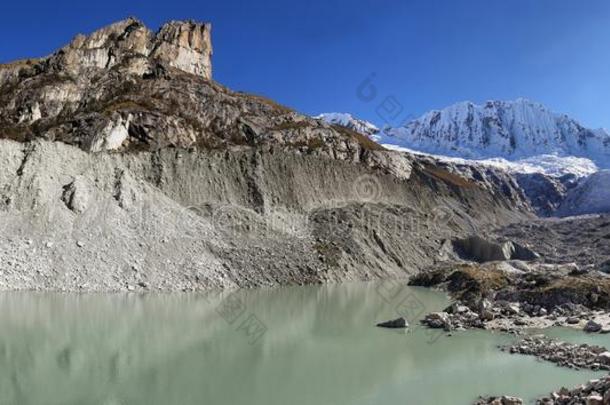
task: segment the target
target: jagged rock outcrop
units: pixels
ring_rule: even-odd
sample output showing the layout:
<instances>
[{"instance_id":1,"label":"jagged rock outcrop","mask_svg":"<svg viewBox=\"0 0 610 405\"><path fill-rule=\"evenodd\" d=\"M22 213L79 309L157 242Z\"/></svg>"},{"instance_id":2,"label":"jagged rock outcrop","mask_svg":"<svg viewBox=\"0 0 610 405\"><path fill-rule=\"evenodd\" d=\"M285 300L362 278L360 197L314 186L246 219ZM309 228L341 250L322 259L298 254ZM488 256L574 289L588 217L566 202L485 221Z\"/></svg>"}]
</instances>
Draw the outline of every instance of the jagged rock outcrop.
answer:
<instances>
[{"instance_id":1,"label":"jagged rock outcrop","mask_svg":"<svg viewBox=\"0 0 610 405\"><path fill-rule=\"evenodd\" d=\"M190 22L172 22L165 25L155 35L136 19L128 19L99 30L87 36L79 35L68 45L47 58L0 65L0 137L22 141L40 138L75 145L87 151L116 150L153 150L170 146L186 148L215 149L272 144L326 155L341 159L357 159L365 149L383 149L365 138L296 113L263 97L233 92L211 81L211 58L210 25Z\"/></svg>"},{"instance_id":2,"label":"jagged rock outcrop","mask_svg":"<svg viewBox=\"0 0 610 405\"><path fill-rule=\"evenodd\" d=\"M147 72L152 73L157 63L164 64L207 79L212 79L211 60L212 53L211 36L211 25L192 22L171 22L166 24L155 34L136 19L129 18L98 30L89 35L79 34L67 45L49 57L37 61L31 60L23 64L18 63L2 67L6 75L16 77L26 75L28 66L38 74L45 70L49 70L59 74L63 72L73 75L93 73L97 70L107 70L118 66L124 73L143 74Z\"/></svg>"},{"instance_id":3,"label":"jagged rock outcrop","mask_svg":"<svg viewBox=\"0 0 610 405\"><path fill-rule=\"evenodd\" d=\"M208 79L212 79L212 68L211 61L212 47L210 35L211 33L211 24L199 24L191 22L170 22L162 27L156 36L153 49L150 55L154 60L164 61L171 66L187 72L202 76Z\"/></svg>"}]
</instances>

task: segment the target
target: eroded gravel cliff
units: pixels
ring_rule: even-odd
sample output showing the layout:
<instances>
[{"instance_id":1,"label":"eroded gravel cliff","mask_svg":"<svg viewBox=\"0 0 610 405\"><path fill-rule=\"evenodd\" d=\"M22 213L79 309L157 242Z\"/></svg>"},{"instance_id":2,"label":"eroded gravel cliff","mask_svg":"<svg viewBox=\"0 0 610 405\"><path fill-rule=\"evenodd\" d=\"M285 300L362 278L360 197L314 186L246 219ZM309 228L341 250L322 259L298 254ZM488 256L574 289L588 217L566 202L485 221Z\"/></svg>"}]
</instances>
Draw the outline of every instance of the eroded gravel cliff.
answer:
<instances>
[{"instance_id":1,"label":"eroded gravel cliff","mask_svg":"<svg viewBox=\"0 0 610 405\"><path fill-rule=\"evenodd\" d=\"M471 231L473 226L509 221L522 215L508 210L499 199L474 184L466 188L440 179L428 168L415 164L404 178L359 164L327 158L253 149L233 152L167 149L154 152L91 154L58 142L37 141L25 144L6 140L0 142L1 221L4 231L0 239L2 274L0 285L6 289L100 290L143 289L191 289L370 279L384 277L405 277L437 259L443 239Z\"/></svg>"}]
</instances>

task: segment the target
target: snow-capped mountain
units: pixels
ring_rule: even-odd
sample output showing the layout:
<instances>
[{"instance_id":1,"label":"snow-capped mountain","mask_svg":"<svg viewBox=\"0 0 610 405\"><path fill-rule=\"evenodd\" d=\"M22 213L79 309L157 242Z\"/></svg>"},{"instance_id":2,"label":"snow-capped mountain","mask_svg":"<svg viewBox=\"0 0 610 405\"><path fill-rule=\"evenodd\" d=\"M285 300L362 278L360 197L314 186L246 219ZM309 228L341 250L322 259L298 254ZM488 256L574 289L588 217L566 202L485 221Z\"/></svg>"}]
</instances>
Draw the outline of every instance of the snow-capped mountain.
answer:
<instances>
[{"instance_id":1,"label":"snow-capped mountain","mask_svg":"<svg viewBox=\"0 0 610 405\"><path fill-rule=\"evenodd\" d=\"M376 140L379 133L380 129L370 122L353 117L351 114L345 113L323 113L313 118L322 120L330 124L343 126L353 130Z\"/></svg>"},{"instance_id":2,"label":"snow-capped mountain","mask_svg":"<svg viewBox=\"0 0 610 405\"><path fill-rule=\"evenodd\" d=\"M518 160L540 155L572 156L592 159L599 167L610 167L610 134L603 129L593 130L586 128L566 115L552 112L541 104L524 99L513 101L489 101L483 105L477 105L470 102L464 102L456 104L439 111L431 111L401 127L385 129L380 139L382 143L392 144L427 153L472 159L503 158L510 160Z\"/></svg>"},{"instance_id":3,"label":"snow-capped mountain","mask_svg":"<svg viewBox=\"0 0 610 405\"><path fill-rule=\"evenodd\" d=\"M544 216L577 214L610 211L610 204L603 203L609 196L604 190L610 187L610 171L598 171L610 167L610 134L602 129L594 130L588 129L566 115L553 113L541 104L522 99L514 101L490 101L483 105L478 105L468 102L459 103L439 111L432 111L400 128L385 128L381 131L373 124L356 118L349 114L322 114L316 117L332 124L345 126L363 134L380 143L386 148L433 159L457 172L463 171L466 176L471 167L496 170L512 175L536 212Z\"/></svg>"}]
</instances>

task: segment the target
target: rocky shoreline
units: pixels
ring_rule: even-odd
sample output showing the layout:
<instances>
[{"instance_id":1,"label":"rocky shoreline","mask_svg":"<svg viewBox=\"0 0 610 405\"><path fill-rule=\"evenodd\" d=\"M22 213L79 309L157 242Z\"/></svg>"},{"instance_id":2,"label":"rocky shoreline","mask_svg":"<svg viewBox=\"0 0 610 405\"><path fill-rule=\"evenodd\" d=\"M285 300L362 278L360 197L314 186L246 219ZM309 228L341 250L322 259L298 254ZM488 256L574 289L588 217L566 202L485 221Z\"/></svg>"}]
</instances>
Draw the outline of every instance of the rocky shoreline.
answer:
<instances>
[{"instance_id":1,"label":"rocky shoreline","mask_svg":"<svg viewBox=\"0 0 610 405\"><path fill-rule=\"evenodd\" d=\"M530 259L515 258L514 254L523 246L518 243L485 241L481 238L469 238L469 244L462 243L462 251L457 250L455 241L445 243L447 260L411 278L408 284L446 291L455 302L442 311L429 313L420 322L429 328L442 329L448 332L477 328L525 336L531 330L538 330L553 327L565 327L577 329L585 333L610 333L610 280L603 267L605 251L584 251L579 263L556 260L547 261L544 256L530 255ZM610 370L610 352L604 347L592 345L561 342L542 335L532 335L499 349L512 354L530 355L571 369ZM537 404L610 404L610 376L570 390L564 388L538 400ZM509 396L481 397L474 404L512 405L524 403L521 399ZM582 265L583 262L603 264Z\"/></svg>"},{"instance_id":2,"label":"rocky shoreline","mask_svg":"<svg viewBox=\"0 0 610 405\"><path fill-rule=\"evenodd\" d=\"M501 347L501 350L512 354L531 355L536 357L541 360L552 362L562 367L577 369L606 370L610 371L610 352L604 347L595 345L581 344L574 344L558 341L542 335L527 336L514 344Z\"/></svg>"},{"instance_id":3,"label":"rocky shoreline","mask_svg":"<svg viewBox=\"0 0 610 405\"><path fill-rule=\"evenodd\" d=\"M610 375L603 378L592 380L585 384L571 390L563 388L550 394L550 396L539 399L535 405L573 405L577 404L596 405L606 405L610 404Z\"/></svg>"},{"instance_id":4,"label":"rocky shoreline","mask_svg":"<svg viewBox=\"0 0 610 405\"><path fill-rule=\"evenodd\" d=\"M596 371L610 370L610 352L605 347L594 345L569 343L556 340L540 334L526 337L513 344L500 347L501 350L512 354L527 355L535 356L538 360L551 362L559 366L574 369L588 369ZM571 390L564 387L536 400L536 405L575 405L579 404L592 405L610 405L610 375L601 378L592 380ZM472 404L477 405L514 405L523 404L523 399L511 396L494 396L490 397L480 397Z\"/></svg>"},{"instance_id":5,"label":"rocky shoreline","mask_svg":"<svg viewBox=\"0 0 610 405\"><path fill-rule=\"evenodd\" d=\"M606 405L610 404L610 375L591 380L573 389L569 389L564 387L551 393L547 396L536 400L535 405ZM508 396L479 397L472 405L520 405L525 402L520 398Z\"/></svg>"},{"instance_id":6,"label":"rocky shoreline","mask_svg":"<svg viewBox=\"0 0 610 405\"><path fill-rule=\"evenodd\" d=\"M565 304L555 308L549 313L545 308L524 303L501 301L491 301L487 299L482 299L472 308L458 300L443 311L427 314L421 322L425 326L436 329L443 329L447 331L476 328L499 331L514 334L521 334L528 329L544 329L550 327L568 327L581 330L588 333L598 333L605 334L610 333L610 317L608 312L604 310L595 311L576 305Z\"/></svg>"},{"instance_id":7,"label":"rocky shoreline","mask_svg":"<svg viewBox=\"0 0 610 405\"><path fill-rule=\"evenodd\" d=\"M410 285L439 289L447 292L455 302L443 311L430 314L421 322L429 327L449 330L475 328L489 329L512 333L519 333L526 329L541 329L549 327L572 327L591 333L610 333L610 280L604 272L581 272L576 264L549 264L538 261L528 262L507 260L503 261L498 260L482 263L458 261L442 263L429 270L416 275L409 280Z\"/></svg>"}]
</instances>

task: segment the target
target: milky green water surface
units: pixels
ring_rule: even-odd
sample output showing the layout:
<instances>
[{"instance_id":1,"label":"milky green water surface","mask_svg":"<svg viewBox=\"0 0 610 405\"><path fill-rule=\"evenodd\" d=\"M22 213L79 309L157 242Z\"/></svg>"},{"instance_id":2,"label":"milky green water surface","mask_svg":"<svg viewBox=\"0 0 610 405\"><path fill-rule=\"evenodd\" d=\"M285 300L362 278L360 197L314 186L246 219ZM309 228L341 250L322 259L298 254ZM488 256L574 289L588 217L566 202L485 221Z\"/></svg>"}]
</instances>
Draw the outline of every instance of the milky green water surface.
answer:
<instances>
[{"instance_id":1,"label":"milky green water surface","mask_svg":"<svg viewBox=\"0 0 610 405\"><path fill-rule=\"evenodd\" d=\"M561 386L575 386L601 373L566 370L528 357L511 355L497 351L497 345L511 341L512 337L481 331L471 331L448 336L416 327L407 332L375 328L374 323L396 317L398 312L415 319L430 311L441 309L448 303L444 295L427 290L405 287L399 290L390 289L387 284L359 283L333 286L284 288L201 294L93 295L71 295L28 293L0 293L0 404L63 404L122 404L126 405L173 404L236 405L469 404L480 394L506 393L531 399ZM555 336L569 335L571 340L579 339L580 334L569 331L553 330Z\"/></svg>"}]
</instances>

